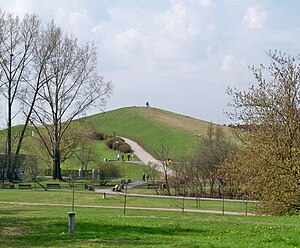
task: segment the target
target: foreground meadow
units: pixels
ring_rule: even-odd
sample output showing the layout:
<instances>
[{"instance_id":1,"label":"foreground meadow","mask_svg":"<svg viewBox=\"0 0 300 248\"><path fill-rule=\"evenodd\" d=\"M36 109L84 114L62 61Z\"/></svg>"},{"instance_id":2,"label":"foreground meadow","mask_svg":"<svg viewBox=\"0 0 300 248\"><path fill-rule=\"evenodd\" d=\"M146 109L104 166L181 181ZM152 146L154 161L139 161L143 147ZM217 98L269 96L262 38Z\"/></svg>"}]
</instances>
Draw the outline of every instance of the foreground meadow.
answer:
<instances>
[{"instance_id":1,"label":"foreground meadow","mask_svg":"<svg viewBox=\"0 0 300 248\"><path fill-rule=\"evenodd\" d=\"M71 210L71 206L49 206L45 204L37 205L26 205L16 204L12 202L45 203L59 203L63 204L71 201L71 193L63 191L39 192L23 190L0 190L0 233L1 247L300 247L300 225L298 216L275 217L267 216L241 216L167 211L139 210L126 209L126 215L123 214L123 209L108 209L98 208L104 201L95 193L75 193L77 204L84 203L81 208L75 204L76 218L76 231L74 236L68 236L68 216L67 212Z\"/></svg>"}]
</instances>

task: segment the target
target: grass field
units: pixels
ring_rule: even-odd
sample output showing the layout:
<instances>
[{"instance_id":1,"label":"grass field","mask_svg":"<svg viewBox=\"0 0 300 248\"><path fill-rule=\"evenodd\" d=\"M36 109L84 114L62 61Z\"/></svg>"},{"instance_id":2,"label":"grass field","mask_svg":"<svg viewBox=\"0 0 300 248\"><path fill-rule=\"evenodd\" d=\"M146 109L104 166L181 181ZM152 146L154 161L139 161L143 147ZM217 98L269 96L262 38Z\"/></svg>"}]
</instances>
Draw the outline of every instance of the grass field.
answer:
<instances>
[{"instance_id":1,"label":"grass field","mask_svg":"<svg viewBox=\"0 0 300 248\"><path fill-rule=\"evenodd\" d=\"M49 203L57 201L62 203L71 201L71 192L63 191L36 192L27 190L22 191L12 190L0 190L0 231L1 247L300 247L300 231L299 216L274 217L268 216L238 216L197 213L188 213L164 211L127 210L125 216L122 209L107 209L84 207L75 207L76 215L76 228L75 235L70 237L68 233L68 217L67 213L71 207L42 205L37 206L2 203L8 201L41 202L45 200ZM88 192L75 192L76 202L83 201L86 206L94 205L96 200L92 199L96 193ZM102 204L98 194L98 205Z\"/></svg>"}]
</instances>

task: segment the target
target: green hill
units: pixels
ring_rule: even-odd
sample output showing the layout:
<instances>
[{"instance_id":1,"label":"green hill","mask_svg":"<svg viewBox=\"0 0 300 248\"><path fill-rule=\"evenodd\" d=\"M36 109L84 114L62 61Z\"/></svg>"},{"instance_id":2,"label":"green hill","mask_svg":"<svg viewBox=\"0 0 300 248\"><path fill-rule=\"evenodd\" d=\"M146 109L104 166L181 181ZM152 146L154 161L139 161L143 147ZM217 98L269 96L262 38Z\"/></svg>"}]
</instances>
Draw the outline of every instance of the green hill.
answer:
<instances>
[{"instance_id":1,"label":"green hill","mask_svg":"<svg viewBox=\"0 0 300 248\"><path fill-rule=\"evenodd\" d=\"M154 155L155 153L155 149L158 149L160 145L164 143L171 144L172 150L171 158L175 159L179 159L182 157L193 153L197 147L198 142L196 137L193 135L196 133L200 133L205 137L209 124L211 123L160 109L141 107L128 107L89 116L82 119L83 120L91 125L96 131L105 133L106 134L113 134L114 132L119 136L123 136L136 141L148 151ZM228 128L224 126L221 126L226 134L229 136Z\"/></svg>"}]
</instances>

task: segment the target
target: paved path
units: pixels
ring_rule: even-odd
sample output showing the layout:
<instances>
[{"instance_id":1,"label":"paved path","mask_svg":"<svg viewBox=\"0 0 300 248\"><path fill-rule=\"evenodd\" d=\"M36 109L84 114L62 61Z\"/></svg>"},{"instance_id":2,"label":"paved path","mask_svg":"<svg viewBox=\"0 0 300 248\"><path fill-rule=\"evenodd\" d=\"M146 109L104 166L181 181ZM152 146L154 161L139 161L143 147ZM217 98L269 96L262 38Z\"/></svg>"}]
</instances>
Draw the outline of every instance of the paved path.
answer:
<instances>
[{"instance_id":1,"label":"paved path","mask_svg":"<svg viewBox=\"0 0 300 248\"><path fill-rule=\"evenodd\" d=\"M149 163L154 163L161 164L161 161L159 161L146 151L137 143L134 141L124 137L120 137L125 140L126 143L130 145L135 154L143 163L147 165Z\"/></svg>"},{"instance_id":2,"label":"paved path","mask_svg":"<svg viewBox=\"0 0 300 248\"><path fill-rule=\"evenodd\" d=\"M8 205L6 204L15 205L22 205L41 206L57 206L70 207L73 205L69 204L59 204L43 203L23 202L0 202L0 204L3 204ZM237 215L245 215L245 212L238 212L222 211L210 210L190 209L184 209L184 212L188 212L209 213L216 214ZM158 208L138 207L133 207L127 206L126 209L146 210L157 211L170 211L183 212L183 210L178 208ZM74 207L88 208L117 209L122 209L125 207L119 206L110 206L90 205L79 205L75 204ZM249 213L246 215L255 215L250 213Z\"/></svg>"},{"instance_id":3,"label":"paved path","mask_svg":"<svg viewBox=\"0 0 300 248\"><path fill-rule=\"evenodd\" d=\"M154 164L157 165L156 168L159 171L163 173L164 173L164 169L163 166L162 161L160 161L155 158L141 147L138 143L134 141L124 137L120 137L125 140L126 143L130 145L136 156L146 165L150 164ZM170 169L168 169L168 174L172 174L174 172Z\"/></svg>"},{"instance_id":4,"label":"paved path","mask_svg":"<svg viewBox=\"0 0 300 248\"><path fill-rule=\"evenodd\" d=\"M242 200L232 199L212 198L199 198L191 197L185 196L187 197L179 196L173 196L163 195L143 194L139 194L127 193L127 196L137 197L154 198L176 199L183 199L190 200L209 201L217 201L222 202L220 201L229 202L252 203L256 203L259 201L249 200ZM125 193L123 192L115 192L111 189L105 188L107 189L95 189L95 192L100 193L105 193L115 195L125 195Z\"/></svg>"}]
</instances>

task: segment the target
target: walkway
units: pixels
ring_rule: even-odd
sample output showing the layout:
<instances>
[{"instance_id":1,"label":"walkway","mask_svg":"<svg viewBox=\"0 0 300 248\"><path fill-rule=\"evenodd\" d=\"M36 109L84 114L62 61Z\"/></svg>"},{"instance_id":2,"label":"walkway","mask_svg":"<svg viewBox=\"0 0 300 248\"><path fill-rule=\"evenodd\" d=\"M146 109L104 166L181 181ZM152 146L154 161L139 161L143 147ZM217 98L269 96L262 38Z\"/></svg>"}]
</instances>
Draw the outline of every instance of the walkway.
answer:
<instances>
[{"instance_id":1,"label":"walkway","mask_svg":"<svg viewBox=\"0 0 300 248\"><path fill-rule=\"evenodd\" d=\"M156 169L162 173L165 173L162 162L153 157L153 156L146 151L136 142L127 138L123 137L120 137L125 140L126 143L130 145L135 154L145 165L152 164L158 165L156 167ZM174 172L170 169L168 169L168 173L169 175L173 173Z\"/></svg>"},{"instance_id":2,"label":"walkway","mask_svg":"<svg viewBox=\"0 0 300 248\"><path fill-rule=\"evenodd\" d=\"M68 207L72 207L72 205L70 204L59 204L43 203L23 202L0 202L0 204L3 204L8 205L6 204L15 205L20 205L41 206L55 206ZM217 214L236 215L246 215L244 212L238 212L222 211L210 210L190 209L184 209L184 212L188 212L207 213ZM133 207L127 206L126 209L141 210L162 211L170 211L183 212L183 209L175 208L158 208L138 207ZM80 205L75 204L74 207L87 208L111 209L124 209L124 207L120 206L110 206L90 205ZM248 213L247 215L254 215L255 214Z\"/></svg>"}]
</instances>

